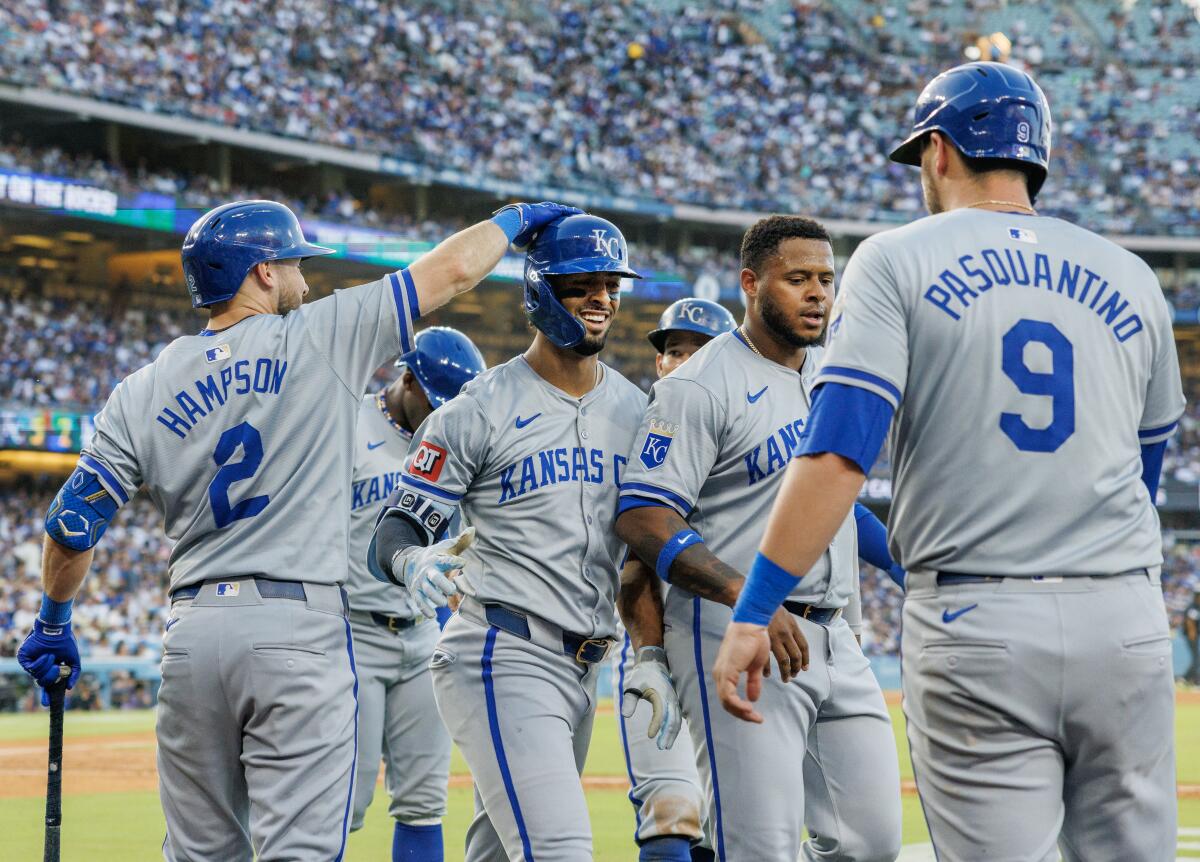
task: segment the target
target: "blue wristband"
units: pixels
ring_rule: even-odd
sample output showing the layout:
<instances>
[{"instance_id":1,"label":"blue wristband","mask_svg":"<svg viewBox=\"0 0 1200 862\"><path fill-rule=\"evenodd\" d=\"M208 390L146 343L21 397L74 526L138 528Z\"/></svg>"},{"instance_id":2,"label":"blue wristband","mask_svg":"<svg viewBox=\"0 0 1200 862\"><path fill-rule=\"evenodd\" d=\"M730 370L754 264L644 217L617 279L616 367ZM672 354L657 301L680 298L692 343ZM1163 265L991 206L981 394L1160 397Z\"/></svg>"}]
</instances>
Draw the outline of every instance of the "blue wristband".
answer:
<instances>
[{"instance_id":1,"label":"blue wristband","mask_svg":"<svg viewBox=\"0 0 1200 862\"><path fill-rule=\"evenodd\" d=\"M55 625L64 625L70 622L73 599L62 602L56 601L44 594L38 617L46 624Z\"/></svg>"},{"instance_id":2,"label":"blue wristband","mask_svg":"<svg viewBox=\"0 0 1200 862\"><path fill-rule=\"evenodd\" d=\"M734 607L733 622L767 626L777 610L801 580L772 561L760 552L756 556L749 572L747 581Z\"/></svg>"},{"instance_id":3,"label":"blue wristband","mask_svg":"<svg viewBox=\"0 0 1200 862\"><path fill-rule=\"evenodd\" d=\"M491 221L497 225L505 234L511 244L514 239L521 231L525 223L523 216L519 209L513 206L508 206L503 208L492 217Z\"/></svg>"},{"instance_id":4,"label":"blue wristband","mask_svg":"<svg viewBox=\"0 0 1200 862\"><path fill-rule=\"evenodd\" d=\"M702 536L690 529L683 529L671 537L663 546L657 558L655 568L656 573L662 581L669 583L669 574L671 565L680 553L689 546L703 542Z\"/></svg>"}]
</instances>

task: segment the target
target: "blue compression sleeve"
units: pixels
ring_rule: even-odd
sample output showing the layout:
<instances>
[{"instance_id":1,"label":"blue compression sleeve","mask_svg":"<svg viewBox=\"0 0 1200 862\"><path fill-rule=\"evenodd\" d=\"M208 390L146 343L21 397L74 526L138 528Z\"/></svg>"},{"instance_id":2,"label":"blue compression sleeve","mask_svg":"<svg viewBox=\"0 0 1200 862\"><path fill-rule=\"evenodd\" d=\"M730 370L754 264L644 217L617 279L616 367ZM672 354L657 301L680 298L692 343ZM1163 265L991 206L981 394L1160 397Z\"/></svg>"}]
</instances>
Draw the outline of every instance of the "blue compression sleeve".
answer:
<instances>
[{"instance_id":1,"label":"blue compression sleeve","mask_svg":"<svg viewBox=\"0 0 1200 862\"><path fill-rule=\"evenodd\" d=\"M807 424L799 442L799 455L813 455L830 452L840 455L854 462L867 475L885 441L894 411L890 403L880 396L860 387L831 382L822 384L815 390Z\"/></svg>"},{"instance_id":2,"label":"blue compression sleeve","mask_svg":"<svg viewBox=\"0 0 1200 862\"><path fill-rule=\"evenodd\" d=\"M887 573L892 580L903 589L904 585L905 573L902 567L892 559L888 547L886 529L884 525L867 507L860 503L855 503L855 515L857 527L859 556L863 560Z\"/></svg>"},{"instance_id":3,"label":"blue compression sleeve","mask_svg":"<svg viewBox=\"0 0 1200 862\"><path fill-rule=\"evenodd\" d=\"M733 621L767 626L778 608L801 580L759 552L752 563L746 583L734 607Z\"/></svg>"},{"instance_id":4,"label":"blue compression sleeve","mask_svg":"<svg viewBox=\"0 0 1200 862\"><path fill-rule=\"evenodd\" d=\"M1142 480L1149 491L1152 504L1156 499L1167 441L1163 440L1157 443L1141 445L1141 458L1143 467L1142 474Z\"/></svg>"}]
</instances>

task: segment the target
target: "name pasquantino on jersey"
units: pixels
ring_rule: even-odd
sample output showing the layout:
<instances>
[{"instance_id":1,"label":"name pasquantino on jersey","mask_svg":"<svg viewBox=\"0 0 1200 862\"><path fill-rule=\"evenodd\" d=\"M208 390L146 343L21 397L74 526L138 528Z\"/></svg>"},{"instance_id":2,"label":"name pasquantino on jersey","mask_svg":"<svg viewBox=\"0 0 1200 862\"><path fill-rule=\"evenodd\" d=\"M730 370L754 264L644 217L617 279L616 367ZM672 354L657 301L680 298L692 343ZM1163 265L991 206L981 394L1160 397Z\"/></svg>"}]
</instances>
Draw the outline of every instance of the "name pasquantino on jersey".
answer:
<instances>
[{"instance_id":1,"label":"name pasquantino on jersey","mask_svg":"<svg viewBox=\"0 0 1200 862\"><path fill-rule=\"evenodd\" d=\"M380 504L387 499L399 484L403 474L399 470L355 481L352 486L352 510L357 510L365 506L373 504Z\"/></svg>"},{"instance_id":2,"label":"name pasquantino on jersey","mask_svg":"<svg viewBox=\"0 0 1200 862\"><path fill-rule=\"evenodd\" d=\"M1112 287L1104 276L1067 259L1052 258L1044 253L1030 253L1023 250L985 248L975 253L963 255L938 274L936 283L929 285L923 298L957 322L980 295L995 287L1025 287L1048 291L1087 307L1111 330L1118 341L1124 343L1144 329L1142 320L1116 288Z\"/></svg>"},{"instance_id":3,"label":"name pasquantino on jersey","mask_svg":"<svg viewBox=\"0 0 1200 862\"><path fill-rule=\"evenodd\" d=\"M805 421L802 417L777 430L764 443L757 445L744 456L747 471L748 485L752 486L783 468L799 449L798 439L803 432Z\"/></svg>"},{"instance_id":4,"label":"name pasquantino on jersey","mask_svg":"<svg viewBox=\"0 0 1200 862\"><path fill-rule=\"evenodd\" d=\"M187 434L197 422L224 405L232 395L263 394L277 395L281 392L287 368L286 360L260 358L256 360L243 359L222 368L219 372L194 381L191 387L179 391L173 397L178 410L170 406L162 409L156 420L181 439L186 439Z\"/></svg>"},{"instance_id":5,"label":"name pasquantino on jersey","mask_svg":"<svg viewBox=\"0 0 1200 862\"><path fill-rule=\"evenodd\" d=\"M569 482L583 482L602 485L607 480L610 484L619 485L621 469L628 459L620 454L612 454L610 469L606 470L609 460L602 449L578 447L562 447L540 451L502 469L500 474L501 494L498 503L503 504L540 489Z\"/></svg>"}]
</instances>

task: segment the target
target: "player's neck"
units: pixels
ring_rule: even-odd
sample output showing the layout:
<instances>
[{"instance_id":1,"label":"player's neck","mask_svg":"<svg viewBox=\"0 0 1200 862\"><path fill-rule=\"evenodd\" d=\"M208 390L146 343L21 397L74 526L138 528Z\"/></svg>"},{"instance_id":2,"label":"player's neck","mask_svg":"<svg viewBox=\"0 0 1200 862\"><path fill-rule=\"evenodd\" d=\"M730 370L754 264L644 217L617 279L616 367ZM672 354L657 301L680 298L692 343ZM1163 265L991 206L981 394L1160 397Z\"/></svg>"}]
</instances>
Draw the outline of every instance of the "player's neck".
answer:
<instances>
[{"instance_id":1,"label":"player's neck","mask_svg":"<svg viewBox=\"0 0 1200 862\"><path fill-rule=\"evenodd\" d=\"M753 345L752 349L766 359L796 371L802 368L806 355L806 348L795 346L776 338L762 321L747 315L742 327L744 334Z\"/></svg>"},{"instance_id":2,"label":"player's neck","mask_svg":"<svg viewBox=\"0 0 1200 862\"><path fill-rule=\"evenodd\" d=\"M399 426L410 433L414 431L408 419L403 405L402 390L402 384L399 380L384 389L384 403L388 416Z\"/></svg>"},{"instance_id":3,"label":"player's neck","mask_svg":"<svg viewBox=\"0 0 1200 862\"><path fill-rule=\"evenodd\" d=\"M251 316L262 314L272 314L276 312L269 306L267 297L255 295L247 291L242 291L232 299L225 302L217 303L209 307L209 318L206 328L215 331L226 329Z\"/></svg>"},{"instance_id":4,"label":"player's neck","mask_svg":"<svg viewBox=\"0 0 1200 862\"><path fill-rule=\"evenodd\" d=\"M941 190L943 207L945 211L969 207L996 211L1019 212L1033 209L1023 176L1015 179L1005 175L990 176L985 173L972 181L949 184ZM995 172L1001 174L1008 172Z\"/></svg>"},{"instance_id":5,"label":"player's neck","mask_svg":"<svg viewBox=\"0 0 1200 862\"><path fill-rule=\"evenodd\" d=\"M524 356L531 368L541 377L553 386L574 397L581 398L593 389L598 381L598 355L582 356L569 349L559 348L552 344L539 332Z\"/></svg>"}]
</instances>

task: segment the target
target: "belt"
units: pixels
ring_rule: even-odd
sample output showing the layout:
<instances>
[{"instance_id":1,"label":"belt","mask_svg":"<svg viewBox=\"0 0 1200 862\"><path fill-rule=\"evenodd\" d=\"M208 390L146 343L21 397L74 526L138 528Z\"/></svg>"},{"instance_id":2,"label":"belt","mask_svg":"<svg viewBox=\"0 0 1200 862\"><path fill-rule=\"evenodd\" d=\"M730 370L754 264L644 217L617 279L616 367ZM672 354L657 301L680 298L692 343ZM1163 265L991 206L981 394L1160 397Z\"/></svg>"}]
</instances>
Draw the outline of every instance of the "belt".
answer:
<instances>
[{"instance_id":1,"label":"belt","mask_svg":"<svg viewBox=\"0 0 1200 862\"><path fill-rule=\"evenodd\" d=\"M402 617L390 616L371 611L370 615L373 621L378 625L392 632L397 632L415 627L419 623L423 621L425 617Z\"/></svg>"},{"instance_id":2,"label":"belt","mask_svg":"<svg viewBox=\"0 0 1200 862\"><path fill-rule=\"evenodd\" d=\"M564 653L582 664L593 664L604 660L612 644L611 640L603 638L588 638L565 631L562 631L562 648ZM483 604L485 618L488 624L526 640L532 640L528 620L525 614L496 603Z\"/></svg>"},{"instance_id":3,"label":"belt","mask_svg":"<svg viewBox=\"0 0 1200 862\"><path fill-rule=\"evenodd\" d=\"M266 578L254 577L254 581L262 598L274 598L307 601L307 596L303 583L298 581L275 580ZM177 589L170 594L170 602L182 599L194 599L199 593L202 587L206 584L228 582L224 579L214 578L201 583Z\"/></svg>"},{"instance_id":4,"label":"belt","mask_svg":"<svg viewBox=\"0 0 1200 862\"><path fill-rule=\"evenodd\" d=\"M792 601L784 601L783 607L793 614L817 624L826 625L836 620L842 614L843 608L824 608L804 603Z\"/></svg>"},{"instance_id":5,"label":"belt","mask_svg":"<svg viewBox=\"0 0 1200 862\"><path fill-rule=\"evenodd\" d=\"M950 572L938 572L936 579L937 586L948 586L966 584L995 583L1004 579L1004 576L998 575L978 575Z\"/></svg>"}]
</instances>

